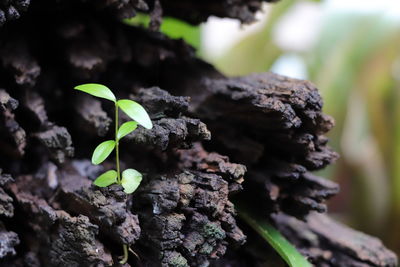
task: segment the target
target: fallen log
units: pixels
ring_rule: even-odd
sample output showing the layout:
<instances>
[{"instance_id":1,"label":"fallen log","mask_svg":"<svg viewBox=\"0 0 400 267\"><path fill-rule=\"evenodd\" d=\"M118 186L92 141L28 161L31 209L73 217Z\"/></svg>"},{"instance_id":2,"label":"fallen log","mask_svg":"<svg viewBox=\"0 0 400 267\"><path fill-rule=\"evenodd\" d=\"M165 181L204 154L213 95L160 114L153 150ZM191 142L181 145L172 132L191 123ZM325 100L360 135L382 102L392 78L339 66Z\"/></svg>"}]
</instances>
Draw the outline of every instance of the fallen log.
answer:
<instances>
[{"instance_id":1,"label":"fallen log","mask_svg":"<svg viewBox=\"0 0 400 267\"><path fill-rule=\"evenodd\" d=\"M0 88L0 117L0 167L16 178L0 184L0 235L4 236L4 246L0 246L0 262L10 266L56 266L60 265L73 266L109 265L117 263L121 245L127 243L138 257L130 257L128 264L134 266L223 266L229 265L252 266L261 262L258 254L248 251L258 247L257 237L237 218L233 200L256 203L261 215L271 220L317 266L396 266L396 256L375 239L341 226L324 215L314 215L326 211L325 200L338 192L338 185L310 173L333 162L339 156L327 146L326 132L333 127L333 119L322 113L322 101L315 86L308 82L267 73L235 78L225 77L208 64L196 58L193 49L181 40L172 40L155 30L162 14L175 15L192 23L199 23L211 15L228 16L251 22L262 1L163 1L33 1L22 17L0 27ZM145 175L142 184L132 196L126 196L117 185L101 189L91 184L98 174L113 167L111 161L95 167L88 160L96 143L112 135L109 131L111 107L107 104L73 92L71 87L84 82L102 82L122 96L138 101L148 110L154 126L150 132L139 128L122 142L126 148L121 155L122 168L133 166ZM151 30L135 28L119 22L116 18L129 16L138 11L151 12L154 26ZM365 246L343 240L345 234L364 241ZM312 243L303 236L304 231L311 232L317 241ZM331 235L330 229L335 229L343 235ZM273 249L266 247L267 255L273 255ZM277 266L270 262L266 266Z\"/></svg>"}]
</instances>

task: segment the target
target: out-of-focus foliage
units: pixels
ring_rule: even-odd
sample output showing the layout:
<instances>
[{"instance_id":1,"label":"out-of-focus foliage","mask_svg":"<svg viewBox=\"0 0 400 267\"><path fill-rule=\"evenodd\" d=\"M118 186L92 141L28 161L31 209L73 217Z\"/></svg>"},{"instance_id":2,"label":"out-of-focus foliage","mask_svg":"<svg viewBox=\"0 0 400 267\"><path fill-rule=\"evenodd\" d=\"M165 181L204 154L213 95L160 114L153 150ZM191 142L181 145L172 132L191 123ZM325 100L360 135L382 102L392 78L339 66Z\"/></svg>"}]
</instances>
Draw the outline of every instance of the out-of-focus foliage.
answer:
<instances>
[{"instance_id":1,"label":"out-of-focus foliage","mask_svg":"<svg viewBox=\"0 0 400 267\"><path fill-rule=\"evenodd\" d=\"M272 36L272 32L276 23L277 23L280 17L294 4L295 0L285 0L278 4L277 4L271 9L266 21L261 29L240 40L231 48L217 58L213 59L212 62L219 70L226 74L231 76L254 72L261 72L270 68L275 61L283 52L273 41Z\"/></svg>"},{"instance_id":2,"label":"out-of-focus foliage","mask_svg":"<svg viewBox=\"0 0 400 267\"><path fill-rule=\"evenodd\" d=\"M400 220L400 27L399 20L391 19L380 14L337 11L329 12L323 15L320 30L315 45L305 52L285 51L274 43L271 33L281 18L293 5L294 1L284 1L274 6L263 29L240 40L228 51L219 58L215 58L212 63L225 73L233 75L242 75L257 71L267 71L281 55L296 53L302 58L310 80L320 88L325 103L324 111L335 118L336 126L330 134L331 144L342 156L338 163L323 174L339 182L343 192L333 201L331 209L354 227L379 236L393 249L400 251L400 230L398 220Z\"/></svg>"},{"instance_id":3,"label":"out-of-focus foliage","mask_svg":"<svg viewBox=\"0 0 400 267\"><path fill-rule=\"evenodd\" d=\"M191 25L185 22L175 18L166 17L164 18L160 28L160 31L164 33L170 37L176 39L181 39L181 38L191 45L195 48L200 49L200 27Z\"/></svg>"},{"instance_id":4,"label":"out-of-focus foliage","mask_svg":"<svg viewBox=\"0 0 400 267\"><path fill-rule=\"evenodd\" d=\"M346 202L351 204L345 211L346 216L355 227L385 238L388 244L398 248L400 236L395 240L388 240L396 233L395 224L389 227L400 215L400 172L395 170L400 163L399 145L400 141L397 126L400 122L398 114L400 97L398 80L400 73L394 73L394 67L400 56L400 28L398 22L377 14L334 13L326 18L317 43L307 55L310 78L321 89L325 103L325 111L336 119L336 125L331 134L332 145L341 153L342 157L333 173L333 178L339 181L347 194Z\"/></svg>"},{"instance_id":5,"label":"out-of-focus foliage","mask_svg":"<svg viewBox=\"0 0 400 267\"><path fill-rule=\"evenodd\" d=\"M174 39L182 39L184 40L198 50L200 49L200 27L191 25L181 20L175 18L169 17L163 17L162 23L160 27L160 31L165 34ZM139 12L136 16L129 19L125 19L124 22L129 25L134 26L140 26L145 28L149 27L150 21L150 16Z\"/></svg>"}]
</instances>

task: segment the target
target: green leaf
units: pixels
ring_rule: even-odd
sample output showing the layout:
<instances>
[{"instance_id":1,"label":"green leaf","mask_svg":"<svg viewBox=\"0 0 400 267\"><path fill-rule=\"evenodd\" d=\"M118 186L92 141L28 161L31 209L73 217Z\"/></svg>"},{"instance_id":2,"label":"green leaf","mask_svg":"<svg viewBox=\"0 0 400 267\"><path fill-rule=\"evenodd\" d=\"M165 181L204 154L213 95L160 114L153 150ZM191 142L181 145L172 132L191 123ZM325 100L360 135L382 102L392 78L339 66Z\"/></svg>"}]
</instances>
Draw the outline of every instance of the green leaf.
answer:
<instances>
[{"instance_id":1,"label":"green leaf","mask_svg":"<svg viewBox=\"0 0 400 267\"><path fill-rule=\"evenodd\" d=\"M246 208L238 206L239 216L248 224L265 240L270 244L290 267L311 267L312 265L308 262L304 256L300 254L294 246L278 231L265 219L260 217L257 212L251 212L251 208Z\"/></svg>"},{"instance_id":2,"label":"green leaf","mask_svg":"<svg viewBox=\"0 0 400 267\"><path fill-rule=\"evenodd\" d=\"M193 46L196 50L200 50L201 38L201 30L199 25L195 26L184 21L171 17L164 17L162 23L160 27L160 31L169 37L173 39L183 39L187 43Z\"/></svg>"},{"instance_id":3,"label":"green leaf","mask_svg":"<svg viewBox=\"0 0 400 267\"><path fill-rule=\"evenodd\" d=\"M101 163L108 157L115 147L115 141L113 140L107 140L109 141L105 141L98 145L94 151L92 157L92 163L95 165L97 165Z\"/></svg>"},{"instance_id":4,"label":"green leaf","mask_svg":"<svg viewBox=\"0 0 400 267\"><path fill-rule=\"evenodd\" d=\"M142 174L137 171L133 169L127 169L122 172L122 178L121 183L125 193L128 194L133 193L138 187L142 179Z\"/></svg>"},{"instance_id":5,"label":"green leaf","mask_svg":"<svg viewBox=\"0 0 400 267\"><path fill-rule=\"evenodd\" d=\"M137 12L135 16L131 18L124 19L123 22L131 26L133 26L147 28L149 27L151 19L149 15L141 12Z\"/></svg>"},{"instance_id":6,"label":"green leaf","mask_svg":"<svg viewBox=\"0 0 400 267\"><path fill-rule=\"evenodd\" d=\"M117 172L114 170L110 170L102 174L98 177L96 179L94 182L95 185L101 187L106 187L117 182Z\"/></svg>"},{"instance_id":7,"label":"green leaf","mask_svg":"<svg viewBox=\"0 0 400 267\"><path fill-rule=\"evenodd\" d=\"M125 136L134 131L137 127L137 122L133 121L129 121L122 124L118 130L117 135L117 139L119 140L123 138Z\"/></svg>"},{"instance_id":8,"label":"green leaf","mask_svg":"<svg viewBox=\"0 0 400 267\"><path fill-rule=\"evenodd\" d=\"M177 19L172 17L164 17L160 26L160 31L169 37L173 39L182 39L194 47L198 52L200 48L200 44L201 30L199 25L194 26L182 20ZM141 12L137 12L135 16L131 18L125 19L124 18L123 22L129 25L138 27L149 28L150 23L151 19L149 15Z\"/></svg>"},{"instance_id":9,"label":"green leaf","mask_svg":"<svg viewBox=\"0 0 400 267\"><path fill-rule=\"evenodd\" d=\"M101 84L89 83L90 84L86 84L80 85L75 87L76 90L79 90L85 92L94 96L110 100L111 101L116 102L116 98L115 96L109 88Z\"/></svg>"},{"instance_id":10,"label":"green leaf","mask_svg":"<svg viewBox=\"0 0 400 267\"><path fill-rule=\"evenodd\" d=\"M150 130L153 126L149 116L145 109L139 104L136 102L131 100L125 99L117 101L117 104L129 117L136 121L144 127Z\"/></svg>"}]
</instances>

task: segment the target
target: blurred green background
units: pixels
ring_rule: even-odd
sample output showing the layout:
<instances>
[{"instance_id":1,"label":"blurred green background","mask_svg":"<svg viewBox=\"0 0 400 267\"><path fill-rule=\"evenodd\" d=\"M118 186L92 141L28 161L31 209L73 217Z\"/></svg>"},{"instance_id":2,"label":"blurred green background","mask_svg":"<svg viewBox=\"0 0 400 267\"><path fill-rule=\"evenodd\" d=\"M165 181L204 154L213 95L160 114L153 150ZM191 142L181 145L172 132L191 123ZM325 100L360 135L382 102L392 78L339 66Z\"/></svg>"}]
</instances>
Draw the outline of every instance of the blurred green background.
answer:
<instances>
[{"instance_id":1,"label":"blurred green background","mask_svg":"<svg viewBox=\"0 0 400 267\"><path fill-rule=\"evenodd\" d=\"M331 146L342 155L338 162L319 174L336 181L341 185L341 193L330 201L330 213L352 227L381 238L388 247L400 254L400 106L399 102L400 98L400 0L346 0L305 1L282 0L274 5L266 4L263 12L257 15L258 21L252 25L242 26L236 20L212 18L205 24L195 27L171 18L165 18L160 30L174 38L183 38L195 47L199 56L212 64L228 76L245 75L253 72L272 71L281 74L312 81L320 90L324 100L324 111L336 119L336 126L329 134ZM148 24L148 18L138 16L127 22L133 24Z\"/></svg>"}]
</instances>

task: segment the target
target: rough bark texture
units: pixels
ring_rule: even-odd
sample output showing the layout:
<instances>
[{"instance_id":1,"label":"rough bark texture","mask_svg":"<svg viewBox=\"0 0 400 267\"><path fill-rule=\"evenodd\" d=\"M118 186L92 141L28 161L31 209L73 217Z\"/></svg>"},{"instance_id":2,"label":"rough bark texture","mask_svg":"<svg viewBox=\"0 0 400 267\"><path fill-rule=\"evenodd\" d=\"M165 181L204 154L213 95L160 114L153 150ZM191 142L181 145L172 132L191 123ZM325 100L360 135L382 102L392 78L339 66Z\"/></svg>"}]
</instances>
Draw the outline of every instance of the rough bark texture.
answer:
<instances>
[{"instance_id":1,"label":"rough bark texture","mask_svg":"<svg viewBox=\"0 0 400 267\"><path fill-rule=\"evenodd\" d=\"M345 227L322 215L314 213L326 211L325 200L338 192L338 185L310 173L332 163L338 156L327 145L325 134L333 125L333 120L321 112L322 102L317 90L311 83L267 73L237 78L226 78L211 66L195 58L193 49L180 40L172 40L156 31L163 14L176 16L193 23L199 23L211 15L238 18L245 22L252 21L262 1L253 0L183 1L174 0L152 1L35 1L23 1L0 1L0 56L0 167L12 176L0 173L0 264L7 266L108 266L117 263L123 244L127 244L138 256L131 256L127 266L256 266L260 264L277 265L260 257L258 237L237 219L233 200L256 203L261 214L275 223L283 233L319 266L396 266L396 257L377 240ZM114 135L110 130L113 106L71 89L82 82L98 82L107 84L117 95L139 101L149 112L155 128L150 131L140 128L121 142L121 168L133 167L145 175L137 192L127 197L118 185L101 189L91 184L98 174L113 167L112 159L99 166L92 166L88 158L97 143ZM132 15L138 11L150 12L152 20L151 30L129 27L115 19ZM272 249L268 247L263 251L274 258ZM13 7L19 15L3 15L4 11L14 14ZM21 15L26 10L19 20L7 22ZM313 236L304 236L305 230Z\"/></svg>"},{"instance_id":2,"label":"rough bark texture","mask_svg":"<svg viewBox=\"0 0 400 267\"><path fill-rule=\"evenodd\" d=\"M192 0L188 1L174 0L121 0L79 1L75 0L74 2L80 2L85 6L89 6L101 12L108 13L120 19L133 17L138 12L150 13L152 17L152 21L156 22L162 14L177 17L186 20L191 23L196 24L207 20L210 15L225 17L236 18L243 22L250 22L255 21L254 14L261 9L263 2L273 2L277 0L233 0L198 1ZM8 21L16 20L21 17L31 4L31 0L0 0L0 27ZM58 2L55 0L46 0L47 3ZM67 0L61 0L61 4L71 2ZM156 24L153 28L158 28Z\"/></svg>"},{"instance_id":3,"label":"rough bark texture","mask_svg":"<svg viewBox=\"0 0 400 267\"><path fill-rule=\"evenodd\" d=\"M298 220L283 214L277 214L272 217L278 227L287 237L292 242L306 254L310 259L321 267L330 266L339 262L346 262L346 266L397 266L395 254L387 251L384 249L381 241L377 239L355 231L333 220L326 215L313 212L307 216L307 223Z\"/></svg>"}]
</instances>

